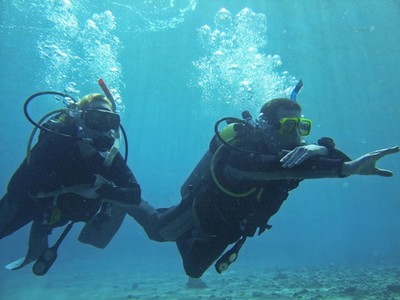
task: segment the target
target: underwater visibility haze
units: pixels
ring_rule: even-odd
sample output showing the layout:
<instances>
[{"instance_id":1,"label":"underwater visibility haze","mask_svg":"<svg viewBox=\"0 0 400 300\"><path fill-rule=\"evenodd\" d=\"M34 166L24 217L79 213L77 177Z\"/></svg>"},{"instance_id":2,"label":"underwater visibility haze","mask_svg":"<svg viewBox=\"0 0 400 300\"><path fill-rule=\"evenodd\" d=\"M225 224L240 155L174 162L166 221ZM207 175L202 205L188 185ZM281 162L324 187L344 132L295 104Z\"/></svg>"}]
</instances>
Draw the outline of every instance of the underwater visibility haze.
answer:
<instances>
[{"instance_id":1,"label":"underwater visibility haze","mask_svg":"<svg viewBox=\"0 0 400 300\"><path fill-rule=\"evenodd\" d=\"M22 108L26 98L39 91L55 91L69 94L78 99L89 93L102 92L96 80L103 78L115 98L129 142L129 165L141 186L143 197L156 207L169 207L180 202L180 187L207 149L215 122L222 117L239 117L245 109L257 118L261 106L271 98L287 97L300 79L305 83L297 97L305 116L313 121L313 127L307 141L314 144L322 136L333 137L338 148L353 158L374 150L394 146L400 143L399 122L400 115L399 82L400 58L400 2L395 0L336 1L298 0L224 0L159 0L127 1L51 0L41 1L3 0L0 4L0 47L2 108L0 112L1 139L0 146L0 189L4 195L10 178L25 156L32 125L25 119ZM149 240L141 227L128 216L107 249L96 249L77 240L82 224L76 224L59 248L58 259L45 277L35 277L29 265L17 272L0 268L0 299L38 299L51 292L51 299L150 299L156 295L173 299L184 299L211 296L222 299L270 298L265 290L275 290L278 295L285 289L277 283L295 269L337 270L344 266L343 278L361 270L379 270L382 279L378 285L385 291L374 296L398 297L395 282L400 282L400 156L393 155L380 160L377 166L394 171L394 177L354 176L349 178L307 180L289 196L278 213L268 222L274 227L262 235L247 240L237 261L221 276L211 267L202 278L217 291L235 281L225 298L217 292L188 291L184 295L186 278L175 243L158 243ZM28 226L0 241L0 265L4 266L25 254L29 232ZM37 120L50 111L65 106L56 97L45 96L34 100L29 112ZM276 280L275 285L262 288L259 284L253 289L252 283ZM321 270L319 281L321 285L334 280ZM262 279L256 279L256 275L270 272L278 275ZM57 229L50 237L53 244L62 231ZM350 283L343 290L354 296L362 289L348 290ZM297 293L286 286L292 296ZM320 298L330 299L329 293ZM303 286L310 290L316 287Z\"/></svg>"}]
</instances>

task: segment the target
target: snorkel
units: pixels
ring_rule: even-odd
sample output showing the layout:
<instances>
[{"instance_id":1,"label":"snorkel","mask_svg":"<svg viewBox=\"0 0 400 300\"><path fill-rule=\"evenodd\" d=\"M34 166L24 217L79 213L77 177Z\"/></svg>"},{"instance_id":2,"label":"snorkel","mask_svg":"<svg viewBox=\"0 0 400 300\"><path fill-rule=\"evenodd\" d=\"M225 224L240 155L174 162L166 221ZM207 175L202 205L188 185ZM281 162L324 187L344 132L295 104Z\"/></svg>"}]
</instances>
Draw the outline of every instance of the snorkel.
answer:
<instances>
[{"instance_id":1,"label":"snorkel","mask_svg":"<svg viewBox=\"0 0 400 300\"><path fill-rule=\"evenodd\" d=\"M115 136L114 143L111 148L108 152L105 158L103 165L107 167L111 165L113 160L119 151L120 143L120 135L118 129L115 133ZM110 100L112 104L112 108L115 113L116 109L116 105L115 100L104 81L100 78L98 81L98 83L108 99Z\"/></svg>"},{"instance_id":2,"label":"snorkel","mask_svg":"<svg viewBox=\"0 0 400 300\"><path fill-rule=\"evenodd\" d=\"M290 96L290 100L297 102L297 95L301 89L303 85L302 79L300 79L293 90L292 91ZM306 141L304 137L301 137L301 141L302 143L306 143Z\"/></svg>"},{"instance_id":3,"label":"snorkel","mask_svg":"<svg viewBox=\"0 0 400 300\"><path fill-rule=\"evenodd\" d=\"M298 93L301 89L303 85L302 79L300 79L293 90L292 91L290 96L290 100L291 100L295 102L296 102L297 95Z\"/></svg>"},{"instance_id":4,"label":"snorkel","mask_svg":"<svg viewBox=\"0 0 400 300\"><path fill-rule=\"evenodd\" d=\"M99 78L101 79L98 79L98 83L108 99L111 101L113 107L112 108L115 113L116 110L117 109L115 100L112 95L108 88L103 79Z\"/></svg>"}]
</instances>

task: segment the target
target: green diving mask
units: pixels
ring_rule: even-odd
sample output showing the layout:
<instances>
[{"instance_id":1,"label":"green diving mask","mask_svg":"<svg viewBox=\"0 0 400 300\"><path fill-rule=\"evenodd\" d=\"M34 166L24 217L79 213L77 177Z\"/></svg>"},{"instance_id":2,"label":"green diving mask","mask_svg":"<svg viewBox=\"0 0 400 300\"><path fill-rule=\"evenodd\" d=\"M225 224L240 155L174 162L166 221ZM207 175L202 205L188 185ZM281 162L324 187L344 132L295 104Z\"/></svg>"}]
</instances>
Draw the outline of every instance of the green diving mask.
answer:
<instances>
[{"instance_id":1,"label":"green diving mask","mask_svg":"<svg viewBox=\"0 0 400 300\"><path fill-rule=\"evenodd\" d=\"M279 133L282 135L288 135L296 129L301 136L308 136L311 130L311 125L312 123L310 119L302 118L281 118L279 121L280 126L279 129Z\"/></svg>"},{"instance_id":2,"label":"green diving mask","mask_svg":"<svg viewBox=\"0 0 400 300\"><path fill-rule=\"evenodd\" d=\"M118 114L105 110L92 109L82 112L81 117L84 121L87 127L96 131L103 132L107 132L110 130L118 130L120 123L120 117Z\"/></svg>"}]
</instances>

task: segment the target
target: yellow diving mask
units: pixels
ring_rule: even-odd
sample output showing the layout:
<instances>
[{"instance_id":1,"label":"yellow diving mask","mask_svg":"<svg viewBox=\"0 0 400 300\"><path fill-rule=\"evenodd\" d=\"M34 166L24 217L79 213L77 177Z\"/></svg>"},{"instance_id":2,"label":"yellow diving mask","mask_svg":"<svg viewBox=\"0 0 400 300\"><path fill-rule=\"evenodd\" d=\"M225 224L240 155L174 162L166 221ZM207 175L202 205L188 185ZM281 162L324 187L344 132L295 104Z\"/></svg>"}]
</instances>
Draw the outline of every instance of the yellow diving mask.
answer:
<instances>
[{"instance_id":1,"label":"yellow diving mask","mask_svg":"<svg viewBox=\"0 0 400 300\"><path fill-rule=\"evenodd\" d=\"M312 123L310 119L302 118L281 118L279 121L280 126L279 129L279 133L282 135L288 135L296 129L301 136L308 136L311 130L311 125Z\"/></svg>"}]
</instances>

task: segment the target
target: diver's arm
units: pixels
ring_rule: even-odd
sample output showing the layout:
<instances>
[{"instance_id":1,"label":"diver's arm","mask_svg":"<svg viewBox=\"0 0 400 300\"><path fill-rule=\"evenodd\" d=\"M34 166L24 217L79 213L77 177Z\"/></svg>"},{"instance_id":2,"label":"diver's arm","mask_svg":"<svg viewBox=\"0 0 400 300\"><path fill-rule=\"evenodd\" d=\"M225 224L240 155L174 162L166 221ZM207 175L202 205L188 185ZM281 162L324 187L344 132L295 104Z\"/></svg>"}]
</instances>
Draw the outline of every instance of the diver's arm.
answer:
<instances>
[{"instance_id":1,"label":"diver's arm","mask_svg":"<svg viewBox=\"0 0 400 300\"><path fill-rule=\"evenodd\" d=\"M284 151L279 155L265 155L254 153L249 153L231 152L228 164L224 171L225 176L229 179L238 180L263 181L267 180L286 179L322 178L331 177L346 177L340 172L344 161L349 161L351 160L347 155L335 148L335 144L332 138L324 137L318 140L318 144L307 144L299 146L289 151Z\"/></svg>"},{"instance_id":2,"label":"diver's arm","mask_svg":"<svg viewBox=\"0 0 400 300\"><path fill-rule=\"evenodd\" d=\"M141 189L133 173L129 167L125 162L120 153L118 153L114 159L110 170L108 179L113 182L113 186L105 185L103 190L99 190L100 194L105 198L105 201L108 201L118 205L125 206L138 205L141 201Z\"/></svg>"},{"instance_id":3,"label":"diver's arm","mask_svg":"<svg viewBox=\"0 0 400 300\"><path fill-rule=\"evenodd\" d=\"M34 198L45 198L70 193L75 194L87 199L96 199L122 206L129 206L136 205L140 203L141 190L134 177L130 177L129 181L130 181L129 185L124 187L117 186L112 182L106 179L101 174L92 174L93 179L91 184L78 184L47 192L43 191L38 192L36 195L30 195Z\"/></svg>"},{"instance_id":4,"label":"diver's arm","mask_svg":"<svg viewBox=\"0 0 400 300\"><path fill-rule=\"evenodd\" d=\"M102 175L93 173L87 165L80 153L77 144L78 140L72 137L65 137L52 132L41 130L37 144L31 149L28 167L29 189L29 194L35 198L44 198L69 193L74 193L79 195L88 199L93 199L101 197L106 197L111 202L117 201L121 204L128 204L132 205L140 202L140 188L135 178L119 153L114 159L110 168L103 167L97 168ZM43 125L49 128L53 131L64 133L66 132L72 135L71 128L66 128L65 124L50 121ZM103 164L99 161L97 162L91 162L88 164ZM98 193L99 188L103 189Z\"/></svg>"},{"instance_id":5,"label":"diver's arm","mask_svg":"<svg viewBox=\"0 0 400 300\"><path fill-rule=\"evenodd\" d=\"M98 174L89 174L88 179L89 177L89 183L83 183L68 185L69 186L60 185L59 187L55 187L51 188L49 187L42 189L35 189L29 193L31 197L38 199L52 197L62 195L67 193L71 193L76 194L84 198L88 199L92 199L99 198L100 194L97 191L104 185L114 185L108 181L102 176Z\"/></svg>"},{"instance_id":6,"label":"diver's arm","mask_svg":"<svg viewBox=\"0 0 400 300\"><path fill-rule=\"evenodd\" d=\"M264 156L257 161L258 162L252 161L256 164L250 167L250 163L246 167L237 163L234 165L231 164L225 167L224 174L228 179L231 178L237 180L255 181L255 182L259 181L286 179L303 179L322 178L343 177L347 176L340 172L344 162L344 159L321 156L311 157L300 164L289 168L282 167L279 156L272 156Z\"/></svg>"},{"instance_id":7,"label":"diver's arm","mask_svg":"<svg viewBox=\"0 0 400 300\"><path fill-rule=\"evenodd\" d=\"M310 144L306 145L297 147L291 151L288 151L280 160L282 167L286 168L290 168L292 167L300 164L307 159L313 156L321 155L323 156L327 156L329 155L329 151L326 147L314 144Z\"/></svg>"},{"instance_id":8,"label":"diver's arm","mask_svg":"<svg viewBox=\"0 0 400 300\"><path fill-rule=\"evenodd\" d=\"M109 202L121 206L129 206L138 205L141 200L141 191L140 186L137 182L132 172L126 164L119 152L114 159L110 168L106 168L103 176L99 174L94 174L95 179L91 185L87 185L81 186L71 192L86 198L94 199L98 199L102 201Z\"/></svg>"},{"instance_id":9,"label":"diver's arm","mask_svg":"<svg viewBox=\"0 0 400 300\"><path fill-rule=\"evenodd\" d=\"M126 206L139 205L140 201L141 190L139 185L137 183L129 187L120 187L116 186L104 185L95 191L100 194L100 198L104 201L112 203L121 206Z\"/></svg>"},{"instance_id":10,"label":"diver's arm","mask_svg":"<svg viewBox=\"0 0 400 300\"><path fill-rule=\"evenodd\" d=\"M294 149L290 151L286 151L285 155L280 159L281 164L282 162L282 167L286 168L290 168L296 165L300 164L307 159L314 156L327 156L331 157L342 158L346 160L351 160L347 155L335 148L335 144L334 140L328 137L323 137L318 140L318 144L307 144L299 146Z\"/></svg>"},{"instance_id":11,"label":"diver's arm","mask_svg":"<svg viewBox=\"0 0 400 300\"><path fill-rule=\"evenodd\" d=\"M76 194L89 199L97 199L103 201L112 203L121 206L131 206L138 205L141 200L141 188L132 172L119 153L114 159L111 168L105 169L104 176L100 174L92 174L93 179L91 184L80 184L71 186L62 190L63 193L68 192Z\"/></svg>"},{"instance_id":12,"label":"diver's arm","mask_svg":"<svg viewBox=\"0 0 400 300\"><path fill-rule=\"evenodd\" d=\"M133 174L124 161L120 154L116 156L110 169L104 167L99 169L103 169L102 175L90 173L84 162L80 158L80 154L76 152L76 156L71 155L64 149L73 150L71 146L74 141L68 139L61 149L57 144L53 143L53 137L49 136L41 139L37 144L32 151L30 169L33 177L29 194L35 198L44 198L69 193L73 193L88 199L97 199L110 202L124 206L129 205L137 205L140 201L141 190Z\"/></svg>"},{"instance_id":13,"label":"diver's arm","mask_svg":"<svg viewBox=\"0 0 400 300\"><path fill-rule=\"evenodd\" d=\"M376 161L389 154L399 153L400 149L398 146L380 150L369 153L357 159L348 161L347 156L342 157L320 156L310 157L300 164L290 168L283 168L279 157L271 155L267 156L255 156L251 159L253 164L245 166L242 161L236 160L235 165L231 164L225 168L224 174L229 177L241 180L259 181L285 179L303 179L326 178L331 178L344 177L358 174L361 175L367 175L392 176L392 172L376 168L375 165Z\"/></svg>"}]
</instances>

